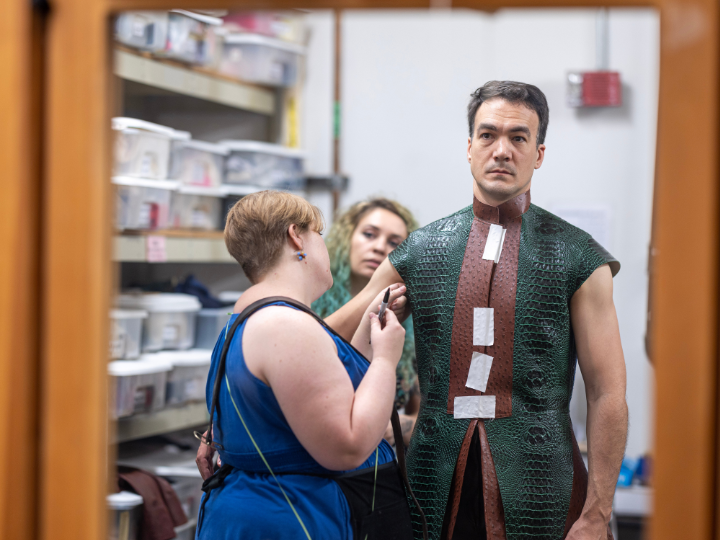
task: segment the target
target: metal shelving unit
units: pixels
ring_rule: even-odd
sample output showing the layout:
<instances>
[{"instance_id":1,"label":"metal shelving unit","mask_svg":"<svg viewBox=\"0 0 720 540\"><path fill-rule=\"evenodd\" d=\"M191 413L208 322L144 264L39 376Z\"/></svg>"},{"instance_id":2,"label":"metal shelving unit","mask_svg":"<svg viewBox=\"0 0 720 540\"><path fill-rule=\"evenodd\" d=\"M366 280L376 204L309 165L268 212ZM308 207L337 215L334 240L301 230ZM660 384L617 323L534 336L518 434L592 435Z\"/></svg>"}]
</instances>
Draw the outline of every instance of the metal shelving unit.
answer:
<instances>
[{"instance_id":1,"label":"metal shelving unit","mask_svg":"<svg viewBox=\"0 0 720 540\"><path fill-rule=\"evenodd\" d=\"M164 90L266 115L274 115L276 110L275 95L272 90L232 80L199 68L188 67L178 63L154 58L122 48L115 48L115 73L118 77Z\"/></svg>"},{"instance_id":2,"label":"metal shelving unit","mask_svg":"<svg viewBox=\"0 0 720 540\"><path fill-rule=\"evenodd\" d=\"M163 232L139 235L117 235L114 239L114 247L113 260L117 262L158 262L217 263L236 263L235 259L229 254L225 245L222 232L213 232L215 236L202 237L190 236L164 236Z\"/></svg>"},{"instance_id":3,"label":"metal shelving unit","mask_svg":"<svg viewBox=\"0 0 720 540\"><path fill-rule=\"evenodd\" d=\"M201 425L209 420L206 403L193 403L181 407L169 408L153 413L141 414L117 420L117 432L113 439L114 432L110 432L111 443L119 443Z\"/></svg>"}]
</instances>

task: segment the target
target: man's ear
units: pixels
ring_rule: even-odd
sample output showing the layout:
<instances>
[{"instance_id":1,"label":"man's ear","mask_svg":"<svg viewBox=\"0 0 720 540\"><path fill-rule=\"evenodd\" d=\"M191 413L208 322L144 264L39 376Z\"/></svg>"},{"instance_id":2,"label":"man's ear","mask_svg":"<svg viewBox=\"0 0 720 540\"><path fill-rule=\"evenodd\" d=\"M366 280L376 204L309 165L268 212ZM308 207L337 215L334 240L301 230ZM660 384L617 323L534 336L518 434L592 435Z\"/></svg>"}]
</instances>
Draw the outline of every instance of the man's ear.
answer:
<instances>
[{"instance_id":1,"label":"man's ear","mask_svg":"<svg viewBox=\"0 0 720 540\"><path fill-rule=\"evenodd\" d=\"M546 146L542 144L538 146L537 151L537 157L534 169L539 169L544 161L544 157Z\"/></svg>"},{"instance_id":2,"label":"man's ear","mask_svg":"<svg viewBox=\"0 0 720 540\"><path fill-rule=\"evenodd\" d=\"M471 153L472 137L468 137L467 156L468 163L471 163Z\"/></svg>"}]
</instances>

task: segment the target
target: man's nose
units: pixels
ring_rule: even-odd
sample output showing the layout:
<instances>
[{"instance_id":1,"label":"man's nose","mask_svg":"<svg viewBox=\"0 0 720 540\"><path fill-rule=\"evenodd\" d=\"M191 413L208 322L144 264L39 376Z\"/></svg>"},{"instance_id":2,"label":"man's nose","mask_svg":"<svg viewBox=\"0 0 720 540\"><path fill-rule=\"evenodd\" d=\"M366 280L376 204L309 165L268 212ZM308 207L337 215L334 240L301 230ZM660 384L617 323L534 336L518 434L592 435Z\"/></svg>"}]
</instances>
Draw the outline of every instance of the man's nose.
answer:
<instances>
[{"instance_id":1,"label":"man's nose","mask_svg":"<svg viewBox=\"0 0 720 540\"><path fill-rule=\"evenodd\" d=\"M510 146L508 141L503 138L498 138L493 154L493 158L497 160L508 161L511 156L511 151Z\"/></svg>"}]
</instances>

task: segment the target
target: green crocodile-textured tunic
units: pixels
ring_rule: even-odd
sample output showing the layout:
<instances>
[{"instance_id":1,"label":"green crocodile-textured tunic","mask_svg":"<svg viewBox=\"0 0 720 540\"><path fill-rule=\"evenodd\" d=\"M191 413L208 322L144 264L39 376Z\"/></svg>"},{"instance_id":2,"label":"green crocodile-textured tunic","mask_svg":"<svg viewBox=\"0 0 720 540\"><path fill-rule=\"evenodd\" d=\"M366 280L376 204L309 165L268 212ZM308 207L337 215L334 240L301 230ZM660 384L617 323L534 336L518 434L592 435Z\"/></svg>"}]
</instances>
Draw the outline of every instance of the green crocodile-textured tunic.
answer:
<instances>
[{"instance_id":1,"label":"green crocodile-textured tunic","mask_svg":"<svg viewBox=\"0 0 720 540\"><path fill-rule=\"evenodd\" d=\"M586 279L601 265L612 261L615 272L617 262L586 233L534 204L522 216L518 265L512 374L512 413L510 417L485 420L487 436L495 466L505 518L507 540L560 540L563 536L573 482L572 440L569 405L575 373L576 353L569 312L570 299ZM390 261L407 284L409 304L413 314L422 405L407 457L409 475L413 490L425 512L431 539L440 539L450 488L458 453L471 420L454 418L447 412L452 328L458 280L474 215L470 206L416 231L390 255ZM420 525L418 517L414 515L415 531L419 538Z\"/></svg>"}]
</instances>

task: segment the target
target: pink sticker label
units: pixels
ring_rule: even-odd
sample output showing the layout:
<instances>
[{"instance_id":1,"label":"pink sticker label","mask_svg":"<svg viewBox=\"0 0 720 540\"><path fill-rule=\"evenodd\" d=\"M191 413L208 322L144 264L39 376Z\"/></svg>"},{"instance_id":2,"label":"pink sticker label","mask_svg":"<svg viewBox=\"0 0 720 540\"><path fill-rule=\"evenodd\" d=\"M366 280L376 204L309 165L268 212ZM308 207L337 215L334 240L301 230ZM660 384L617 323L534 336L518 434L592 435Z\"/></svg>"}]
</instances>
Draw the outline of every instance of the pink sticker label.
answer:
<instances>
[{"instance_id":1,"label":"pink sticker label","mask_svg":"<svg viewBox=\"0 0 720 540\"><path fill-rule=\"evenodd\" d=\"M166 243L166 237L162 236L147 236L146 241L146 258L148 262L167 262Z\"/></svg>"}]
</instances>

